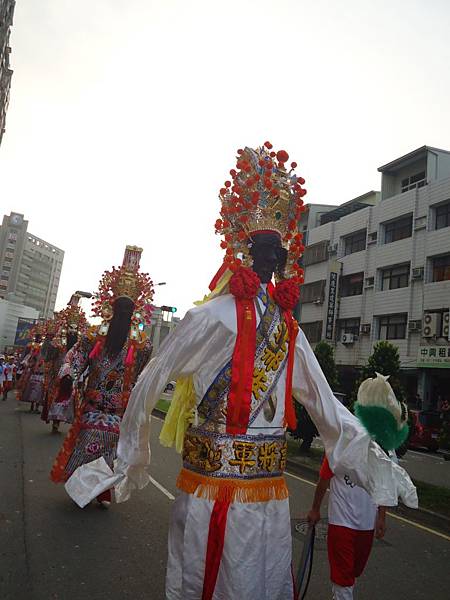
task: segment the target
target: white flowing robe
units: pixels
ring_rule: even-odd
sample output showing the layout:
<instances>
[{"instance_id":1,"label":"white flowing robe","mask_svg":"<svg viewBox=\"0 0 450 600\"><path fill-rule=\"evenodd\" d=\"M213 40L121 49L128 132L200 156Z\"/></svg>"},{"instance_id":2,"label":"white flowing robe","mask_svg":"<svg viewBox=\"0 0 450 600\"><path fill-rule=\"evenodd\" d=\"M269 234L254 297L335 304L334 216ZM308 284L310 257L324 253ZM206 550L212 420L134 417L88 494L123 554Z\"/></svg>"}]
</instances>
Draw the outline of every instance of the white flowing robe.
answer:
<instances>
[{"instance_id":1,"label":"white flowing robe","mask_svg":"<svg viewBox=\"0 0 450 600\"><path fill-rule=\"evenodd\" d=\"M183 320L164 342L157 356L148 363L137 381L121 424L117 459L114 470L115 492L118 503L127 500L133 489L143 488L149 481L151 413L168 381L192 375L198 406L217 374L232 358L237 332L235 300L231 295L224 295L189 311ZM407 506L417 507L416 491L406 472L392 462L372 440L360 423L334 396L301 329L296 342L293 381L293 394L305 406L318 429L332 470L337 474L346 473L370 494L377 505L396 506L399 496ZM228 512L224 548L213 600L281 600L292 598L290 517L288 499L255 503L232 503ZM166 595L167 600L196 600L201 599L209 523L214 502L182 492L175 502L169 537L169 553ZM262 410L248 430L247 435L281 434L284 430L284 396L286 377L286 368L278 380L275 390L277 400L275 416L269 424Z\"/></svg>"}]
</instances>

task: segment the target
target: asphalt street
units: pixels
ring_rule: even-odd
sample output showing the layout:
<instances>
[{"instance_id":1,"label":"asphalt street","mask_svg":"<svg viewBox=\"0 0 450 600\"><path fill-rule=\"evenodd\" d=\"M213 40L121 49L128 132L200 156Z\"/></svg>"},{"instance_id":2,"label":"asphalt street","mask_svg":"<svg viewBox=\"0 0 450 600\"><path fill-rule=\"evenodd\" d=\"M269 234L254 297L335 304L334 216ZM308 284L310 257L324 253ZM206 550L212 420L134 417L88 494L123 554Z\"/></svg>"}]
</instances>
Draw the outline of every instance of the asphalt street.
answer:
<instances>
[{"instance_id":1,"label":"asphalt street","mask_svg":"<svg viewBox=\"0 0 450 600\"><path fill-rule=\"evenodd\" d=\"M93 505L80 509L67 497L63 486L54 485L49 479L49 471L63 438L63 434L53 434L37 415L27 412L28 405L20 405L12 397L6 402L0 402L0 600L119 600L131 598L135 600L163 600L168 526L173 498L177 493L175 483L181 460L175 452L161 447L156 440L162 423L154 418L152 475L155 481L124 504L114 505L107 511ZM362 600L448 600L450 585L450 539L446 534L427 529L397 518L389 517L386 540L376 542L367 569L358 583L356 597ZM291 472L287 477L291 495L291 507L295 562L299 558L303 545L304 518L312 500L315 485ZM331 598L328 575L324 522L319 529L309 599L324 600Z\"/></svg>"}]
</instances>

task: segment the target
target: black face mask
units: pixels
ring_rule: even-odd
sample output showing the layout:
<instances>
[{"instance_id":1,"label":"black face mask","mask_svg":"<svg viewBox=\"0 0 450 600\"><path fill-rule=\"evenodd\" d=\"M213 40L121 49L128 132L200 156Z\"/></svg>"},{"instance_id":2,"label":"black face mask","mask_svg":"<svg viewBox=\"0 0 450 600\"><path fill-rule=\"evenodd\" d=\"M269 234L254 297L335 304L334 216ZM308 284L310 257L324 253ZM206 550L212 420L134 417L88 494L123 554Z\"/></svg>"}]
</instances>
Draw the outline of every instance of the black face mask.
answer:
<instances>
[{"instance_id":1,"label":"black face mask","mask_svg":"<svg viewBox=\"0 0 450 600\"><path fill-rule=\"evenodd\" d=\"M105 349L108 354L117 355L122 349L127 339L131 323L131 319L134 311L134 304L131 299L125 297L121 297L116 300L113 309L113 316L110 322L105 344Z\"/></svg>"},{"instance_id":2,"label":"black face mask","mask_svg":"<svg viewBox=\"0 0 450 600\"><path fill-rule=\"evenodd\" d=\"M286 264L287 252L281 245L281 241L278 235L273 233L259 233L253 235L251 243L250 254L253 259L253 264L252 269L259 277L262 283L269 283L274 273L282 275Z\"/></svg>"}]
</instances>

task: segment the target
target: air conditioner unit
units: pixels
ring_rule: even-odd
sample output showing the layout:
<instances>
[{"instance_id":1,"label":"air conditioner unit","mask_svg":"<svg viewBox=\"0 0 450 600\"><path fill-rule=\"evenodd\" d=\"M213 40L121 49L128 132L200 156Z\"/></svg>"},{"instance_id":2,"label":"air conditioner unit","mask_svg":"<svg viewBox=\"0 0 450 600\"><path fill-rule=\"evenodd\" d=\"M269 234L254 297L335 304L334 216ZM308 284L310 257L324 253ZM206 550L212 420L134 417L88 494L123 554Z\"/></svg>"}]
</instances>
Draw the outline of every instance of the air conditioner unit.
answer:
<instances>
[{"instance_id":1,"label":"air conditioner unit","mask_svg":"<svg viewBox=\"0 0 450 600\"><path fill-rule=\"evenodd\" d=\"M352 333L343 333L341 337L341 342L344 344L350 344L354 343L355 339L355 335Z\"/></svg>"},{"instance_id":2,"label":"air conditioner unit","mask_svg":"<svg viewBox=\"0 0 450 600\"><path fill-rule=\"evenodd\" d=\"M420 331L422 327L422 321L420 320L410 320L408 324L408 330L409 332L413 332Z\"/></svg>"},{"instance_id":3,"label":"air conditioner unit","mask_svg":"<svg viewBox=\"0 0 450 600\"><path fill-rule=\"evenodd\" d=\"M338 243L334 243L336 244L330 244L329 247L329 253L332 254L337 253L338 249Z\"/></svg>"},{"instance_id":4,"label":"air conditioner unit","mask_svg":"<svg viewBox=\"0 0 450 600\"><path fill-rule=\"evenodd\" d=\"M440 315L437 313L424 313L423 318L423 324L422 337L427 338L435 337L438 335L439 317Z\"/></svg>"},{"instance_id":5,"label":"air conditioner unit","mask_svg":"<svg viewBox=\"0 0 450 600\"><path fill-rule=\"evenodd\" d=\"M442 318L443 318L442 327L442 336L449 340L450 340L450 311L443 313Z\"/></svg>"},{"instance_id":6,"label":"air conditioner unit","mask_svg":"<svg viewBox=\"0 0 450 600\"><path fill-rule=\"evenodd\" d=\"M316 299L312 302L317 305L319 304L323 304L323 299L319 298Z\"/></svg>"},{"instance_id":7,"label":"air conditioner unit","mask_svg":"<svg viewBox=\"0 0 450 600\"><path fill-rule=\"evenodd\" d=\"M422 267L412 268L412 279L418 280L422 280L424 275L424 268Z\"/></svg>"},{"instance_id":8,"label":"air conditioner unit","mask_svg":"<svg viewBox=\"0 0 450 600\"><path fill-rule=\"evenodd\" d=\"M374 287L374 278L372 277L368 277L370 278L366 278L364 287L366 288L364 289L369 289Z\"/></svg>"},{"instance_id":9,"label":"air conditioner unit","mask_svg":"<svg viewBox=\"0 0 450 600\"><path fill-rule=\"evenodd\" d=\"M371 330L371 324L369 323L367 324L362 324L361 327L361 334L370 334Z\"/></svg>"}]
</instances>

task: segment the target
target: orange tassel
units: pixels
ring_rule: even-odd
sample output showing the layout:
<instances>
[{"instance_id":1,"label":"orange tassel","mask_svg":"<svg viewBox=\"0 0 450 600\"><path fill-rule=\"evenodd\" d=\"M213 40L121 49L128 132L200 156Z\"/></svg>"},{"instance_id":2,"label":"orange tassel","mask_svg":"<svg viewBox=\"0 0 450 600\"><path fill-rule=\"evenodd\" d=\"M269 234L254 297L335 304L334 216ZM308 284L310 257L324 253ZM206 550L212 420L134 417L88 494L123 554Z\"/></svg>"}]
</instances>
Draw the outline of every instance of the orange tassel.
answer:
<instances>
[{"instance_id":1,"label":"orange tassel","mask_svg":"<svg viewBox=\"0 0 450 600\"><path fill-rule=\"evenodd\" d=\"M233 479L208 477L183 468L180 473L177 480L177 487L184 492L195 495L197 497L207 499L212 501L248 503L255 502L267 502L271 500L282 500L288 498L289 493L284 477L263 478L242 480Z\"/></svg>"}]
</instances>

